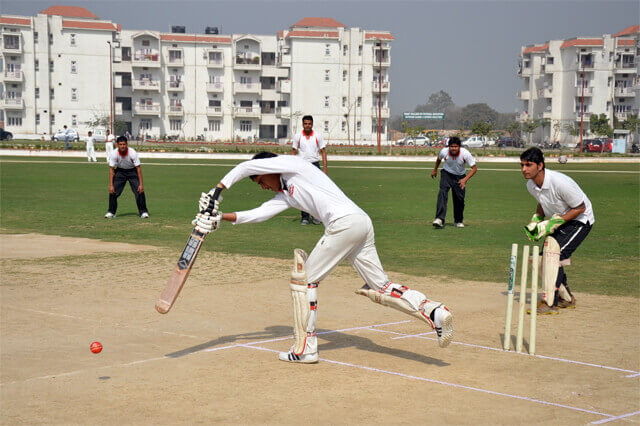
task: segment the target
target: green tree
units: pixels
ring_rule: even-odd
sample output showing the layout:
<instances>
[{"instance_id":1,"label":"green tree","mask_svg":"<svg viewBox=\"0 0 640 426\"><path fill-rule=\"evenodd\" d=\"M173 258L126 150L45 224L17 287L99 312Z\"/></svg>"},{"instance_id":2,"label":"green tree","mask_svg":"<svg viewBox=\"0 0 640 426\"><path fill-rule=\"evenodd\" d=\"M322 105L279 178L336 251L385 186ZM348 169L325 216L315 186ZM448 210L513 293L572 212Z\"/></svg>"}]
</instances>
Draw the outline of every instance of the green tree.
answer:
<instances>
[{"instance_id":1,"label":"green tree","mask_svg":"<svg viewBox=\"0 0 640 426\"><path fill-rule=\"evenodd\" d=\"M640 118L634 115L630 115L622 124L622 128L626 130L628 130L632 132L635 132L638 127L640 127Z\"/></svg>"},{"instance_id":2,"label":"green tree","mask_svg":"<svg viewBox=\"0 0 640 426\"><path fill-rule=\"evenodd\" d=\"M524 132L529 134L529 141L531 144L532 140L533 134L535 131L540 125L540 121L536 119L529 119L524 122L522 126L522 129Z\"/></svg>"},{"instance_id":3,"label":"green tree","mask_svg":"<svg viewBox=\"0 0 640 426\"><path fill-rule=\"evenodd\" d=\"M486 136L488 137L493 129L493 127L491 123L479 121L472 124L471 129L472 133L481 136Z\"/></svg>"},{"instance_id":4,"label":"green tree","mask_svg":"<svg viewBox=\"0 0 640 426\"><path fill-rule=\"evenodd\" d=\"M506 127L505 125L505 129L508 133L509 131L510 136L514 138L519 140L521 136L521 125L520 123L516 121L511 121Z\"/></svg>"},{"instance_id":5,"label":"green tree","mask_svg":"<svg viewBox=\"0 0 640 426\"><path fill-rule=\"evenodd\" d=\"M606 114L593 114L590 118L590 129L593 134L601 136L612 137L613 135L613 128L609 125L609 121Z\"/></svg>"},{"instance_id":6,"label":"green tree","mask_svg":"<svg viewBox=\"0 0 640 426\"><path fill-rule=\"evenodd\" d=\"M477 103L473 104L470 104L461 109L460 124L466 128L470 128L472 124L481 121L489 123L493 125L496 123L499 114L485 103Z\"/></svg>"}]
</instances>

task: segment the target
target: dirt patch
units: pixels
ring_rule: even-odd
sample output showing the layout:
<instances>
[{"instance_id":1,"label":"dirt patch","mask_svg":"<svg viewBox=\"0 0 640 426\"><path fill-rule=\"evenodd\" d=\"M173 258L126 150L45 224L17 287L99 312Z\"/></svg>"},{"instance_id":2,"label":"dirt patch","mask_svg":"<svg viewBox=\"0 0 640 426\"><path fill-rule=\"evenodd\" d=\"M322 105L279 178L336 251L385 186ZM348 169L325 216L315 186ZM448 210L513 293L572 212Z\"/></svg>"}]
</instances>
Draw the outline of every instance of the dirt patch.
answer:
<instances>
[{"instance_id":1,"label":"dirt patch","mask_svg":"<svg viewBox=\"0 0 640 426\"><path fill-rule=\"evenodd\" d=\"M308 423L329 424L390 424L427 422L446 424L584 424L640 411L640 309L636 299L577 294L578 309L538 318L538 357L501 351L506 285L389 273L391 278L447 304L455 315L456 339L448 349L438 348L435 335L425 324L353 293L363 282L349 266L341 266L319 286L318 324L320 361L317 365L294 365L277 361L277 353L291 346L291 305L288 283L290 261L203 252L172 312L161 316L152 308L180 253L167 250L120 252L114 255L111 248L70 258L78 239L55 238L65 257L3 258L0 262L0 395L2 424L42 423L55 424L192 424L196 423L291 424ZM90 342L99 340L105 348L98 356L89 351ZM29 245L38 245L41 236L22 237ZM627 422L640 422L639 415L624 417Z\"/></svg>"}]
</instances>

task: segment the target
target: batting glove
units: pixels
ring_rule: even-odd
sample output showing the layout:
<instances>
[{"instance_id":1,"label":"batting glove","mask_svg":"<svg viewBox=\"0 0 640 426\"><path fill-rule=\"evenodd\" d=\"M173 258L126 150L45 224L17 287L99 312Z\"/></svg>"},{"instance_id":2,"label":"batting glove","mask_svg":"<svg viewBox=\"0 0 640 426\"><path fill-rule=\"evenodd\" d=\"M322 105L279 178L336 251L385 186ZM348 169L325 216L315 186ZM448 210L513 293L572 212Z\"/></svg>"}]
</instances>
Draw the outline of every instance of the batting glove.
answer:
<instances>
[{"instance_id":1,"label":"batting glove","mask_svg":"<svg viewBox=\"0 0 640 426\"><path fill-rule=\"evenodd\" d=\"M539 222L536 226L536 229L534 233L534 240L532 241L537 241L544 237L553 233L560 226L565 223L564 219L558 215L554 214L551 219Z\"/></svg>"},{"instance_id":2,"label":"batting glove","mask_svg":"<svg viewBox=\"0 0 640 426\"><path fill-rule=\"evenodd\" d=\"M202 193L199 202L199 211L203 213L206 212L210 213L215 216L219 209L219 205L222 200L222 196L217 194L217 198L214 190L212 190L208 193Z\"/></svg>"},{"instance_id":3,"label":"batting glove","mask_svg":"<svg viewBox=\"0 0 640 426\"><path fill-rule=\"evenodd\" d=\"M532 216L530 224L524 225L524 230L527 236L530 241L536 241L534 238L537 225L539 223L545 218L537 213Z\"/></svg>"},{"instance_id":4,"label":"batting glove","mask_svg":"<svg viewBox=\"0 0 640 426\"><path fill-rule=\"evenodd\" d=\"M222 218L222 213L218 212L212 216L208 213L198 213L192 223L195 227L195 229L204 234L208 234L215 231L219 228Z\"/></svg>"}]
</instances>

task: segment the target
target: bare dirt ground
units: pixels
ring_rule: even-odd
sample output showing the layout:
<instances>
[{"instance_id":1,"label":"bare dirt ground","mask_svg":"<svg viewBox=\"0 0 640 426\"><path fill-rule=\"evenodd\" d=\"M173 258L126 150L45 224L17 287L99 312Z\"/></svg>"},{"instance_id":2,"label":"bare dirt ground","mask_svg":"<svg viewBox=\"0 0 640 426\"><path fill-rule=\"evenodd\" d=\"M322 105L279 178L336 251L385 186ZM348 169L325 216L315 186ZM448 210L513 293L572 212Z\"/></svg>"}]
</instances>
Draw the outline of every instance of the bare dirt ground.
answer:
<instances>
[{"instance_id":1,"label":"bare dirt ground","mask_svg":"<svg viewBox=\"0 0 640 426\"><path fill-rule=\"evenodd\" d=\"M291 314L288 284L290 261L206 253L202 253L173 311L162 317L153 308L179 254L168 250L71 238L7 234L0 236L0 424L311 424L586 424L594 422L640 423L640 309L638 299L577 294L578 309L538 318L537 356L501 351L507 284L480 282L457 282L438 277L418 277L389 272L391 278L447 304L455 314L456 338L449 348L439 349L435 335L423 323L353 293L363 283L351 268L343 265L319 286L319 364L297 365L277 361L277 352L291 347ZM90 342L99 340L105 349L98 355L89 352ZM505 252L505 277L508 256Z\"/></svg>"}]
</instances>

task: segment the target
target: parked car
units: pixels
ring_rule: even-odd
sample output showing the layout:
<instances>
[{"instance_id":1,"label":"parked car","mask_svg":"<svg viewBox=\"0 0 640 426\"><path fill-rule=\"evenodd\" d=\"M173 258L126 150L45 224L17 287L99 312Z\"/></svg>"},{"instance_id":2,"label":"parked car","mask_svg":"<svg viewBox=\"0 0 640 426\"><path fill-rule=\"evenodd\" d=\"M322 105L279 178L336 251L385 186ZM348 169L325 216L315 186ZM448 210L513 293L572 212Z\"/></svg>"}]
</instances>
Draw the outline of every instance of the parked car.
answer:
<instances>
[{"instance_id":1,"label":"parked car","mask_svg":"<svg viewBox=\"0 0 640 426\"><path fill-rule=\"evenodd\" d=\"M94 129L92 132L93 137L94 137L96 142L106 142L106 129L102 129L98 128L99 129Z\"/></svg>"},{"instance_id":2,"label":"parked car","mask_svg":"<svg viewBox=\"0 0 640 426\"><path fill-rule=\"evenodd\" d=\"M13 134L10 132L6 131L2 128L0 128L0 140L4 140L11 141L13 138Z\"/></svg>"},{"instance_id":3,"label":"parked car","mask_svg":"<svg viewBox=\"0 0 640 426\"><path fill-rule=\"evenodd\" d=\"M496 146L498 147L507 148L505 147L521 148L524 146L523 145L520 141L515 138L511 137L503 137L496 140Z\"/></svg>"},{"instance_id":4,"label":"parked car","mask_svg":"<svg viewBox=\"0 0 640 426\"><path fill-rule=\"evenodd\" d=\"M488 138L481 136L470 136L470 137L463 141L462 142L462 146L466 148L481 148L485 146L489 145L488 140Z\"/></svg>"},{"instance_id":5,"label":"parked car","mask_svg":"<svg viewBox=\"0 0 640 426\"><path fill-rule=\"evenodd\" d=\"M611 152L612 148L611 142L606 142L601 139L584 139L582 143L582 152ZM580 149L580 142L576 146L577 149Z\"/></svg>"},{"instance_id":6,"label":"parked car","mask_svg":"<svg viewBox=\"0 0 640 426\"><path fill-rule=\"evenodd\" d=\"M407 137L403 139L404 145L413 146L429 146L430 142L430 139L425 136L421 135L414 137Z\"/></svg>"},{"instance_id":7,"label":"parked car","mask_svg":"<svg viewBox=\"0 0 640 426\"><path fill-rule=\"evenodd\" d=\"M65 131L66 130L63 129L59 130L53 135L52 140L55 141L64 141L65 139ZM75 142L79 141L79 136L76 130L74 129L68 129L69 131L69 140Z\"/></svg>"}]
</instances>

